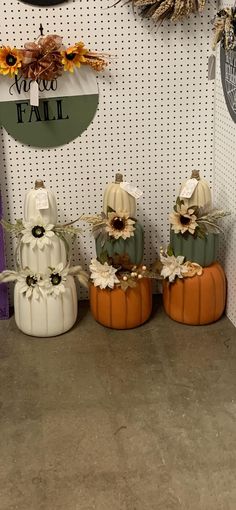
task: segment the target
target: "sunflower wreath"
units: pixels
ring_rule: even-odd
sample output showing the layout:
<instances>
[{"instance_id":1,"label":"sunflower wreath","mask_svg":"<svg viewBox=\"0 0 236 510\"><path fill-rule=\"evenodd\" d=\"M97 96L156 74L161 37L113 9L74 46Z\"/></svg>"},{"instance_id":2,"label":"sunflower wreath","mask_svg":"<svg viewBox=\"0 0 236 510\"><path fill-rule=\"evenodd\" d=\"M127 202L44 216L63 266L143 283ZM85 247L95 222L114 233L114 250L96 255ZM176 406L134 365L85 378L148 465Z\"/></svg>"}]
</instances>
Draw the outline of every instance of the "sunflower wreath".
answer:
<instances>
[{"instance_id":1,"label":"sunflower wreath","mask_svg":"<svg viewBox=\"0 0 236 510\"><path fill-rule=\"evenodd\" d=\"M38 91L37 85L41 81L52 81L57 79L65 72L73 73L75 69L84 66L88 66L98 72L104 70L108 63L109 56L101 53L93 52L87 49L82 41L81 41L70 47L64 47L62 37L54 34L44 36L42 35L34 42L26 42L23 48L13 48L9 46L4 46L0 47L0 75L7 76L11 78L19 74L23 78L31 80L31 84L35 83ZM40 24L40 32L43 33L43 28Z\"/></svg>"},{"instance_id":2,"label":"sunflower wreath","mask_svg":"<svg viewBox=\"0 0 236 510\"><path fill-rule=\"evenodd\" d=\"M165 19L169 19L174 22L187 18L192 14L203 11L206 1L207 0L128 0L128 3L132 2L132 5L140 8L140 13L142 17L151 19L155 22L161 22ZM120 0L116 3L120 3Z\"/></svg>"}]
</instances>

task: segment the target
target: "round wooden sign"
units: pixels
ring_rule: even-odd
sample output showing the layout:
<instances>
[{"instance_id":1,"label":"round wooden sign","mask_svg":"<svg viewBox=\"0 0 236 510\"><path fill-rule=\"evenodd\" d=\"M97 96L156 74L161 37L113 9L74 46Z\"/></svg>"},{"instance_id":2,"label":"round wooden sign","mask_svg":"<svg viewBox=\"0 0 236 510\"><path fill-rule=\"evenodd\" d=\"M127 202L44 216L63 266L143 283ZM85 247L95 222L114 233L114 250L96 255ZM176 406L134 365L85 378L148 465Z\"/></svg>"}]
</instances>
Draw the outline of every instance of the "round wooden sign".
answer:
<instances>
[{"instance_id":1,"label":"round wooden sign","mask_svg":"<svg viewBox=\"0 0 236 510\"><path fill-rule=\"evenodd\" d=\"M39 106L34 106L30 104L30 89L32 81L17 75L11 80L5 76L0 82L0 123L12 137L21 142L36 147L48 148L63 145L73 140L82 134L92 121L98 105L98 88L96 78L94 72L91 68L83 66L80 70L76 70L73 74L69 73L65 73L56 80L49 81L43 80L38 80L39 92Z\"/></svg>"},{"instance_id":2,"label":"round wooden sign","mask_svg":"<svg viewBox=\"0 0 236 510\"><path fill-rule=\"evenodd\" d=\"M221 69L221 75L222 85L224 93L226 104L229 112L234 122L236 122L236 50L231 49L226 51L221 45L220 55Z\"/></svg>"}]
</instances>

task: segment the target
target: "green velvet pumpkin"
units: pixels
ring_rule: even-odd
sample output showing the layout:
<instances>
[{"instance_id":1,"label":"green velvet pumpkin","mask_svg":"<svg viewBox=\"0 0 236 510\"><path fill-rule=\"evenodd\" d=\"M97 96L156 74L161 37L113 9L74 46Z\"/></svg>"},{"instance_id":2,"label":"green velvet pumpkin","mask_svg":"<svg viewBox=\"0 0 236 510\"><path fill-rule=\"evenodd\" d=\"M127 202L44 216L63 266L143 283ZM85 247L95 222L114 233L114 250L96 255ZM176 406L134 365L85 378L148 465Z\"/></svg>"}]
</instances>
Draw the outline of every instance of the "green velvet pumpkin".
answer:
<instances>
[{"instance_id":1,"label":"green velvet pumpkin","mask_svg":"<svg viewBox=\"0 0 236 510\"><path fill-rule=\"evenodd\" d=\"M211 265L216 259L216 253L218 246L219 238L219 234L211 233L207 234L206 238L202 239L198 237L194 238L190 233L187 238L179 233L177 234L171 231L170 236L170 243L174 253L176 257L180 255L184 256L188 261L195 262L199 264L203 267Z\"/></svg>"},{"instance_id":2,"label":"green velvet pumpkin","mask_svg":"<svg viewBox=\"0 0 236 510\"><path fill-rule=\"evenodd\" d=\"M143 259L144 237L144 232L142 226L137 220L135 224L135 229L134 236L127 239L120 238L117 240L109 236L104 244L103 237L101 234L97 237L96 242L96 252L98 260L103 263L106 259L106 257L109 258L111 263L115 266L120 265L124 265L122 262L122 258L125 260L126 264L137 265L141 264ZM120 255L120 264L116 262Z\"/></svg>"}]
</instances>

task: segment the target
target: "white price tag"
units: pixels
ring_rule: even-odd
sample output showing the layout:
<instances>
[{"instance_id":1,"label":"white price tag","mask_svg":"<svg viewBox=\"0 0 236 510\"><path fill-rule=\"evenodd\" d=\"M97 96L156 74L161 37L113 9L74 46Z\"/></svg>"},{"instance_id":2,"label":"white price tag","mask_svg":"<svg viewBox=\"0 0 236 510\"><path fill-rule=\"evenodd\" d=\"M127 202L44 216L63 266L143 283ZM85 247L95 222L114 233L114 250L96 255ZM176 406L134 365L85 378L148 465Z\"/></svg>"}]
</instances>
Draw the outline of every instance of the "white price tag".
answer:
<instances>
[{"instance_id":1,"label":"white price tag","mask_svg":"<svg viewBox=\"0 0 236 510\"><path fill-rule=\"evenodd\" d=\"M49 207L48 194L46 190L42 189L41 189L37 191L36 198L36 209L40 210L41 209L48 209Z\"/></svg>"},{"instance_id":2,"label":"white price tag","mask_svg":"<svg viewBox=\"0 0 236 510\"><path fill-rule=\"evenodd\" d=\"M194 178L190 178L186 183L180 193L180 198L191 198L196 187L198 183L198 180Z\"/></svg>"},{"instance_id":3,"label":"white price tag","mask_svg":"<svg viewBox=\"0 0 236 510\"><path fill-rule=\"evenodd\" d=\"M36 81L32 81L30 85L30 105L33 106L39 106L39 91L38 84Z\"/></svg>"},{"instance_id":4,"label":"white price tag","mask_svg":"<svg viewBox=\"0 0 236 510\"><path fill-rule=\"evenodd\" d=\"M214 54L213 54L209 56L208 63L208 80L213 80L215 79L216 69L216 58Z\"/></svg>"},{"instance_id":5,"label":"white price tag","mask_svg":"<svg viewBox=\"0 0 236 510\"><path fill-rule=\"evenodd\" d=\"M142 196L143 192L139 189L130 183L126 182L121 182L120 185L120 187L136 199L140 198Z\"/></svg>"}]
</instances>

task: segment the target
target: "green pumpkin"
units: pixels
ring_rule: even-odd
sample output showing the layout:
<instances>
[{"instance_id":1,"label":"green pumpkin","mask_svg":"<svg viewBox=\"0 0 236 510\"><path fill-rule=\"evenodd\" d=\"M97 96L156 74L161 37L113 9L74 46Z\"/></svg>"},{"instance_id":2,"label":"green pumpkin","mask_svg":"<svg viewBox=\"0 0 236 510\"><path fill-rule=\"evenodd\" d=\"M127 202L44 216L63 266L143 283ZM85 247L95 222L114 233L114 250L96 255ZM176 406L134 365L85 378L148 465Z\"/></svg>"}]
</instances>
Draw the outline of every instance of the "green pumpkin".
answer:
<instances>
[{"instance_id":1,"label":"green pumpkin","mask_svg":"<svg viewBox=\"0 0 236 510\"><path fill-rule=\"evenodd\" d=\"M216 261L216 252L218 247L219 239L219 234L213 233L207 234L205 240L198 237L194 238L190 233L187 238L179 233L177 234L171 231L170 236L170 243L174 253L175 257L180 256L178 255L184 256L186 260L197 263L204 267L211 265L212 263Z\"/></svg>"},{"instance_id":2,"label":"green pumpkin","mask_svg":"<svg viewBox=\"0 0 236 510\"><path fill-rule=\"evenodd\" d=\"M127 239L120 238L117 240L109 236L105 242L105 244L101 233L96 239L96 252L98 260L103 263L109 258L111 263L115 266L120 265L124 266L122 262L123 257L126 263L126 264L137 265L141 264L143 259L144 239L144 232L142 226L137 220L135 224L135 229L134 236ZM117 264L117 256L120 256L120 263Z\"/></svg>"}]
</instances>

